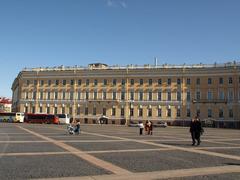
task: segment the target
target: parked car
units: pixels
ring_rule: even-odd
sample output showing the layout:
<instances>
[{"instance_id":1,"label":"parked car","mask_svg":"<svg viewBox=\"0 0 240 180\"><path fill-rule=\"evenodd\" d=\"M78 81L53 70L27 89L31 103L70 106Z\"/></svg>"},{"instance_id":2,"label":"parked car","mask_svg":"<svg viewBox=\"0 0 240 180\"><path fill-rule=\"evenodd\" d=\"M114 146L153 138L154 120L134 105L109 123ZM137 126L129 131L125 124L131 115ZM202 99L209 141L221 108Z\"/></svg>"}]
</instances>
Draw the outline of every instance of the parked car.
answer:
<instances>
[{"instance_id":1,"label":"parked car","mask_svg":"<svg viewBox=\"0 0 240 180\"><path fill-rule=\"evenodd\" d=\"M158 122L152 126L156 127L162 127L166 128L167 126L167 122L160 122L162 121Z\"/></svg>"}]
</instances>

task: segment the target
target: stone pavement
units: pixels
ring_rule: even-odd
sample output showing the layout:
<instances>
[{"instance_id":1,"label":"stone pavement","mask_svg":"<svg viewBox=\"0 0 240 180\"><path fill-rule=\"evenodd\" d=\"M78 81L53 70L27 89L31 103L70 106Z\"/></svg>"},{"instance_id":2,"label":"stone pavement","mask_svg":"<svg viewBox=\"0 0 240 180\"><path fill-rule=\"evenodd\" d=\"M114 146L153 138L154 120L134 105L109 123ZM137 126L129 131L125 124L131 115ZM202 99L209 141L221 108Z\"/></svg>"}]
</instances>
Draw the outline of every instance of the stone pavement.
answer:
<instances>
[{"instance_id":1,"label":"stone pavement","mask_svg":"<svg viewBox=\"0 0 240 180\"><path fill-rule=\"evenodd\" d=\"M107 125L81 125L82 131L80 135L68 135L66 132L66 125L20 124L0 123L0 179L96 179L100 180L117 179L169 179L173 180L178 179L236 179L240 179L240 130L205 128L205 132L202 138L202 142L200 146L191 146L191 140L188 128L180 127L154 128L153 135L144 135L140 136L138 133L139 129L135 127L131 127Z\"/></svg>"}]
</instances>

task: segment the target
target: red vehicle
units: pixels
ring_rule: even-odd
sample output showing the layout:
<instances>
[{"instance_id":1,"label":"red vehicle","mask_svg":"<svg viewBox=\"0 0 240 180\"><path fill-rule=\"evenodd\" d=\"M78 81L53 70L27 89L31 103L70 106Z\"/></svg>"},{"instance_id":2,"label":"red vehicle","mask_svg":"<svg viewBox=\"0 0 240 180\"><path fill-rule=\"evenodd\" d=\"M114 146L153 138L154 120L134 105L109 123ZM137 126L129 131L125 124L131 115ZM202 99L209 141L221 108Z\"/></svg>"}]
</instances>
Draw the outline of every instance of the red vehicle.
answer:
<instances>
[{"instance_id":1,"label":"red vehicle","mask_svg":"<svg viewBox=\"0 0 240 180\"><path fill-rule=\"evenodd\" d=\"M34 114L26 113L25 115L24 122L31 123L40 123L55 124L59 124L60 122L59 123L59 119L56 115L50 114Z\"/></svg>"}]
</instances>

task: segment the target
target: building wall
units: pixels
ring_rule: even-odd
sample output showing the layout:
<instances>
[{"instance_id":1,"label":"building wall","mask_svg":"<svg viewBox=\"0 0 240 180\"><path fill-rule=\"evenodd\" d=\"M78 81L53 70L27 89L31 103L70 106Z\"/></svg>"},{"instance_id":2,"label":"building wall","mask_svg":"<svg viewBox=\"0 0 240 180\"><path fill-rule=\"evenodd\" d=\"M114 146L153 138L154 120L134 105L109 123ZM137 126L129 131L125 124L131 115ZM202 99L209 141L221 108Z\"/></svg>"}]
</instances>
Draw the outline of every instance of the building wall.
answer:
<instances>
[{"instance_id":1,"label":"building wall","mask_svg":"<svg viewBox=\"0 0 240 180\"><path fill-rule=\"evenodd\" d=\"M79 119L84 123L97 123L100 117L104 114L109 119L108 123L123 124L141 120L151 120L155 123L158 121L166 121L170 124L178 124L187 123L194 116L199 115L201 119L207 122L213 121L226 122L234 121L234 123L239 123L240 116L239 112L240 89L240 72L239 65L235 63L229 64L207 66L203 65L196 66L161 66L157 67L153 66L137 67L110 67L104 66L100 67L90 66L87 68L79 68L75 67L71 68L41 68L29 69L21 71L15 80L12 87L13 93L13 110L23 112L37 112L60 113L68 113L75 119ZM116 92L116 99L113 99L113 92ZM142 116L139 116L139 109L142 109ZM125 92L124 100L121 96L122 92ZM133 116L129 115L132 108ZM121 109L124 109L124 114L121 114ZM113 108L116 115L112 115ZM181 115L176 115L178 110ZM134 95L131 99L131 91ZM158 98L161 91L161 99ZM171 115L167 115L171 109ZM200 97L196 96L199 91ZM176 97L178 92L180 98ZM139 99L142 93L143 98ZM85 112L88 107L88 114ZM116 84L112 83L116 79ZM161 116L157 115L161 111ZM106 110L106 114L102 113ZM149 98L149 93L152 98ZM142 85L140 81L143 81ZM150 111L152 115L149 115Z\"/></svg>"}]
</instances>

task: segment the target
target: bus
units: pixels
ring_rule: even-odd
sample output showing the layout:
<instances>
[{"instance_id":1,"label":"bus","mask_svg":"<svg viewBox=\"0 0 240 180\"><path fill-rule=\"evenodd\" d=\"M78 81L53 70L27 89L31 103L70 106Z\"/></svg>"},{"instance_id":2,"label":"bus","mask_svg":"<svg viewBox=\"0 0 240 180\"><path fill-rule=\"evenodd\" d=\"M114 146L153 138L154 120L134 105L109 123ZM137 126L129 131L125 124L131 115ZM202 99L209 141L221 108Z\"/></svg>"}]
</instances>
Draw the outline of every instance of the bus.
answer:
<instances>
[{"instance_id":1,"label":"bus","mask_svg":"<svg viewBox=\"0 0 240 180\"><path fill-rule=\"evenodd\" d=\"M56 115L50 114L38 114L26 113L25 115L24 122L29 123L40 123L55 124L59 124L60 122L59 123L59 119Z\"/></svg>"},{"instance_id":2,"label":"bus","mask_svg":"<svg viewBox=\"0 0 240 180\"><path fill-rule=\"evenodd\" d=\"M24 122L24 113L18 112L2 112L4 113L0 113L0 122L9 122L14 123L12 122L16 123L14 122L20 122L20 123Z\"/></svg>"},{"instance_id":3,"label":"bus","mask_svg":"<svg viewBox=\"0 0 240 180\"><path fill-rule=\"evenodd\" d=\"M69 114L57 114L58 117L61 124L69 124L70 122L70 118Z\"/></svg>"}]
</instances>

